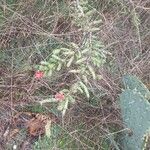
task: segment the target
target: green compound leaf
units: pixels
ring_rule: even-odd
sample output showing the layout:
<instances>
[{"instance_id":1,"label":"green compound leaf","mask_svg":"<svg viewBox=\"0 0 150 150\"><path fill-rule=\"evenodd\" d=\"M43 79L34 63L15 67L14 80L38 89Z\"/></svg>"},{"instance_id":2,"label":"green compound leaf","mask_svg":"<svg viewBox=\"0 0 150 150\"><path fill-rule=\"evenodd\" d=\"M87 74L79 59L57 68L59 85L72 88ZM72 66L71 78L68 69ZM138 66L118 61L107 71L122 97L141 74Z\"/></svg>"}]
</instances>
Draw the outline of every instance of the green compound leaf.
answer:
<instances>
[{"instance_id":1,"label":"green compound leaf","mask_svg":"<svg viewBox=\"0 0 150 150\"><path fill-rule=\"evenodd\" d=\"M83 62L87 60L87 58L82 58L78 60L77 59L76 64L84 63Z\"/></svg>"},{"instance_id":2,"label":"green compound leaf","mask_svg":"<svg viewBox=\"0 0 150 150\"><path fill-rule=\"evenodd\" d=\"M89 91L86 85L81 81L79 82L81 87L84 91L88 99L90 96Z\"/></svg>"},{"instance_id":3,"label":"green compound leaf","mask_svg":"<svg viewBox=\"0 0 150 150\"><path fill-rule=\"evenodd\" d=\"M88 68L94 80L96 79L96 75L93 67L89 65L88 64Z\"/></svg>"},{"instance_id":4,"label":"green compound leaf","mask_svg":"<svg viewBox=\"0 0 150 150\"><path fill-rule=\"evenodd\" d=\"M72 56L68 62L67 65L67 67L70 67L74 59L74 56Z\"/></svg>"},{"instance_id":5,"label":"green compound leaf","mask_svg":"<svg viewBox=\"0 0 150 150\"><path fill-rule=\"evenodd\" d=\"M50 99L46 99L38 102L42 105L45 103L53 102L57 102L58 101L54 98L48 98Z\"/></svg>"}]
</instances>

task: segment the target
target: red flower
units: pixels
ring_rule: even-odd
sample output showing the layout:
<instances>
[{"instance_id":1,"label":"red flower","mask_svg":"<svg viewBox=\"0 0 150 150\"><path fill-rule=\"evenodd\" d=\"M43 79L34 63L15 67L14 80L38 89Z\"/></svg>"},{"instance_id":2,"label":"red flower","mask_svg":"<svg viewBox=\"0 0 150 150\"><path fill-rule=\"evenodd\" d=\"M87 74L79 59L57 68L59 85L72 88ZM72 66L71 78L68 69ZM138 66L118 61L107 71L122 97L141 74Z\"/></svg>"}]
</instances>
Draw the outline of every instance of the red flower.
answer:
<instances>
[{"instance_id":1,"label":"red flower","mask_svg":"<svg viewBox=\"0 0 150 150\"><path fill-rule=\"evenodd\" d=\"M42 78L44 76L44 72L40 71L36 71L35 74L35 78L38 79Z\"/></svg>"},{"instance_id":2,"label":"red flower","mask_svg":"<svg viewBox=\"0 0 150 150\"><path fill-rule=\"evenodd\" d=\"M56 99L60 101L64 100L65 97L63 93L56 93L55 98Z\"/></svg>"}]
</instances>

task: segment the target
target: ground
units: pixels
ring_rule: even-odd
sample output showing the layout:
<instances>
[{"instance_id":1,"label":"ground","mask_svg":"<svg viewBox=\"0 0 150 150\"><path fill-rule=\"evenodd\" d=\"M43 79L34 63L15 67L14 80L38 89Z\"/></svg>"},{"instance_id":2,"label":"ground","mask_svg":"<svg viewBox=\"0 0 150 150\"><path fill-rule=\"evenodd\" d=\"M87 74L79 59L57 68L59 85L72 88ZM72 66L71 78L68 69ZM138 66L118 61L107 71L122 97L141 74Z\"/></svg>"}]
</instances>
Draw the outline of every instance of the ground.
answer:
<instances>
[{"instance_id":1,"label":"ground","mask_svg":"<svg viewBox=\"0 0 150 150\"><path fill-rule=\"evenodd\" d=\"M55 74L53 77L46 77L39 79L35 78L36 67L42 61L48 60L54 49L64 46L71 42L81 46L85 31L79 30L79 26L74 23L71 7L73 1L55 0L2 0L0 3L0 128L0 146L2 150L15 148L23 150L30 149L42 149L48 150L50 146L53 149L87 149L104 150L121 148L120 139L124 126L122 122L119 104L119 95L123 88L121 80L124 74L133 74L140 78L147 87L150 87L150 33L150 2L147 0L100 0L88 1L88 9L92 10L96 10L96 16L91 18L101 18L101 23L98 27L97 31L93 33L104 46L103 51L107 52L105 64L96 70L97 74L101 76L101 80L95 81L91 78L89 79L91 94L91 98L87 99L85 95L77 95L75 104L69 106L63 119L61 113L57 112L55 104L45 104L41 106L39 102L62 89L67 88L73 84L74 76L67 75L65 69L60 73ZM45 127L51 119L52 136L49 141L45 134Z\"/></svg>"}]
</instances>

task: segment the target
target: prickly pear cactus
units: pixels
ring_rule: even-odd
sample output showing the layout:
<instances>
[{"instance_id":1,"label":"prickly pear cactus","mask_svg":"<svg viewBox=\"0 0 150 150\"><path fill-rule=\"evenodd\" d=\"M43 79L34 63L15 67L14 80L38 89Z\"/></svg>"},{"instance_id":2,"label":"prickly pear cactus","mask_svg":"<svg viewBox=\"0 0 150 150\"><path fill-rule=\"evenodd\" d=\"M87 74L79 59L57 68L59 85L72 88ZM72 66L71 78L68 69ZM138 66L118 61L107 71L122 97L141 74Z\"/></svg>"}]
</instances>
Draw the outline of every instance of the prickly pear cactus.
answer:
<instances>
[{"instance_id":1,"label":"prickly pear cactus","mask_svg":"<svg viewBox=\"0 0 150 150\"><path fill-rule=\"evenodd\" d=\"M137 77L129 75L127 75L123 77L123 80L125 88L128 89L135 90L145 98L148 100L150 100L150 93L148 89Z\"/></svg>"},{"instance_id":2,"label":"prickly pear cactus","mask_svg":"<svg viewBox=\"0 0 150 150\"><path fill-rule=\"evenodd\" d=\"M122 114L122 117L125 125L127 129L123 140L123 144L124 150L145 150L145 149L147 145L147 135L149 135L150 123L150 104L146 97L150 95L150 93L148 89L144 86L144 84L135 77L133 76L125 76L123 79L125 85L125 89L122 93L120 97L120 102Z\"/></svg>"}]
</instances>

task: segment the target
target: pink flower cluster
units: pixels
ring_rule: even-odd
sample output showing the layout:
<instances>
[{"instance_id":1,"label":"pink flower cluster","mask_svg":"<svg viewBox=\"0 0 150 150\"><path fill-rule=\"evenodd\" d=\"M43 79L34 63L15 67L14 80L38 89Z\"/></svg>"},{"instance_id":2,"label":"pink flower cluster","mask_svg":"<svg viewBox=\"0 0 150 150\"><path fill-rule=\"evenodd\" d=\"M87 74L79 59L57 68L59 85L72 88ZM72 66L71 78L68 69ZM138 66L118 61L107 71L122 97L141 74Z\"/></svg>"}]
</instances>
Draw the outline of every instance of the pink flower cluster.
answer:
<instances>
[{"instance_id":1,"label":"pink flower cluster","mask_svg":"<svg viewBox=\"0 0 150 150\"><path fill-rule=\"evenodd\" d=\"M44 72L38 70L38 71L35 72L35 77L36 79L40 79L43 78L44 74Z\"/></svg>"},{"instance_id":2,"label":"pink flower cluster","mask_svg":"<svg viewBox=\"0 0 150 150\"><path fill-rule=\"evenodd\" d=\"M55 98L56 100L61 101L65 99L65 97L63 93L56 93Z\"/></svg>"},{"instance_id":3,"label":"pink flower cluster","mask_svg":"<svg viewBox=\"0 0 150 150\"><path fill-rule=\"evenodd\" d=\"M36 79L40 79L43 78L44 74L44 72L43 71L39 71L39 70L35 72L35 77ZM61 101L65 99L65 97L63 93L56 93L55 98L56 100Z\"/></svg>"}]
</instances>

